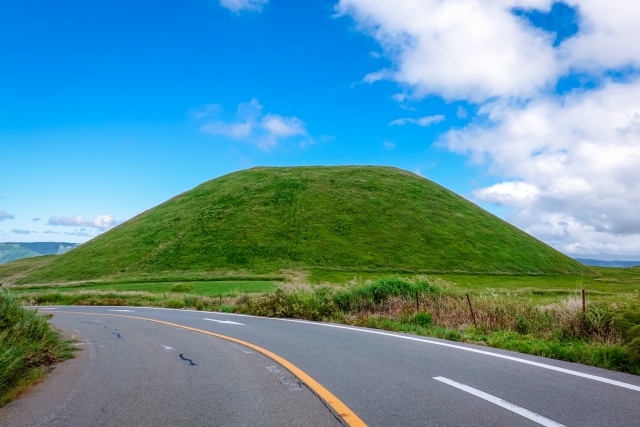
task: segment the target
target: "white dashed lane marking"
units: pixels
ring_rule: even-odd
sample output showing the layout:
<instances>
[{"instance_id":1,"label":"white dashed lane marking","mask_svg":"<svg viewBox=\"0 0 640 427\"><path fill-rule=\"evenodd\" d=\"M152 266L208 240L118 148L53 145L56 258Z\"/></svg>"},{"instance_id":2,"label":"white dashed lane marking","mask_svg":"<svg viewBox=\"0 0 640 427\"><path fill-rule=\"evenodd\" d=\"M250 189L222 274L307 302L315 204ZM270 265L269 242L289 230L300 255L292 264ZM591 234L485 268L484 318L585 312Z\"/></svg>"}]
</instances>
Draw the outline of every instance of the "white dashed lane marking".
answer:
<instances>
[{"instance_id":1,"label":"white dashed lane marking","mask_svg":"<svg viewBox=\"0 0 640 427\"><path fill-rule=\"evenodd\" d=\"M444 377L434 377L434 379L476 396L531 420L546 427L565 427L565 426L521 407L489 394L449 379Z\"/></svg>"}]
</instances>

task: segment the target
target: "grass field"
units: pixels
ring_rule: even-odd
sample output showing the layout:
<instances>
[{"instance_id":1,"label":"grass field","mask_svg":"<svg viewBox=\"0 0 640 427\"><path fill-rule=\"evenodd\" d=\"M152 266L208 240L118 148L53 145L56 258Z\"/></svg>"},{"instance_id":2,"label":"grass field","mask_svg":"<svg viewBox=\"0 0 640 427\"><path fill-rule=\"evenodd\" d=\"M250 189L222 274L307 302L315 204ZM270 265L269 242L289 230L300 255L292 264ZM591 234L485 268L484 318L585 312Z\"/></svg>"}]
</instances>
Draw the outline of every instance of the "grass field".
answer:
<instances>
[{"instance_id":1,"label":"grass field","mask_svg":"<svg viewBox=\"0 0 640 427\"><path fill-rule=\"evenodd\" d=\"M274 290L277 286L275 282L267 281L192 281L188 282L158 282L124 283L104 284L86 283L69 286L40 286L18 287L13 289L13 293L17 295L27 293L70 292L83 290L121 292L137 292L158 293L170 295L175 294L193 294L211 297L216 297L221 294L225 296L249 293L264 293Z\"/></svg>"},{"instance_id":2,"label":"grass field","mask_svg":"<svg viewBox=\"0 0 640 427\"><path fill-rule=\"evenodd\" d=\"M617 268L593 267L593 274L570 275L528 275L506 274L444 274L434 273L429 275L446 281L462 290L470 292L484 292L490 290L505 292L509 291L524 294L551 294L555 290L559 294L566 294L584 288L595 293L603 294L631 293L640 291L640 267L628 268ZM413 275L404 273L342 271L318 269L311 269L307 277L309 283L318 285L322 284L337 285L356 284L389 276L408 277Z\"/></svg>"}]
</instances>

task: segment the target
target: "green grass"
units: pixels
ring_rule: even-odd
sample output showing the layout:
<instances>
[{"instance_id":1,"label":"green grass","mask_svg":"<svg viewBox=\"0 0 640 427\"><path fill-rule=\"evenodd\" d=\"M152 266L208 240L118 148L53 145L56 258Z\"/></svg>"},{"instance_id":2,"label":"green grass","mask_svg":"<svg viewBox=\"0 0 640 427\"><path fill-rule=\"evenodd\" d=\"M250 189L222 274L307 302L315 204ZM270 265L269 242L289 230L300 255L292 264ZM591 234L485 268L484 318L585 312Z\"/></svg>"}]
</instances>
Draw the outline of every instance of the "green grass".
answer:
<instances>
[{"instance_id":1,"label":"green grass","mask_svg":"<svg viewBox=\"0 0 640 427\"><path fill-rule=\"evenodd\" d=\"M277 285L273 282L267 281L194 281L192 282L154 282L132 283L99 284L89 283L67 286L16 287L13 292L18 295L22 293L27 293L68 292L84 290L122 292L132 291L169 294L174 293L183 293L201 295L213 297L222 294L259 293L273 291Z\"/></svg>"},{"instance_id":2,"label":"green grass","mask_svg":"<svg viewBox=\"0 0 640 427\"><path fill-rule=\"evenodd\" d=\"M61 339L58 335L50 326L45 318L32 311L23 309L14 298L5 291L0 290L0 407L7 403L21 391L44 376L49 366L58 361L72 357L73 349L69 343Z\"/></svg>"},{"instance_id":3,"label":"green grass","mask_svg":"<svg viewBox=\"0 0 640 427\"><path fill-rule=\"evenodd\" d=\"M618 300L632 297L640 292L640 268L612 268L596 267L591 275L553 275L473 274L430 274L429 277L447 282L447 287L460 292L473 294L486 293L508 294L515 298L526 298L533 299L541 303L546 301L551 302L559 298L575 295L580 289L586 288L589 300ZM389 273L374 272L333 271L329 270L313 269L308 276L309 284L323 284L333 286L354 286L361 285L367 281L390 277ZM411 277L414 275L398 274L394 277Z\"/></svg>"},{"instance_id":4,"label":"green grass","mask_svg":"<svg viewBox=\"0 0 640 427\"><path fill-rule=\"evenodd\" d=\"M230 174L205 183L133 218L104 234L37 268L4 278L5 283L21 284L120 278L129 281L136 275L192 274L219 271L245 271L251 273L274 273L289 269L300 270L317 269L371 272L443 272L562 274L586 274L590 270L445 188L412 173L389 167L355 167L336 167L255 168Z\"/></svg>"}]
</instances>

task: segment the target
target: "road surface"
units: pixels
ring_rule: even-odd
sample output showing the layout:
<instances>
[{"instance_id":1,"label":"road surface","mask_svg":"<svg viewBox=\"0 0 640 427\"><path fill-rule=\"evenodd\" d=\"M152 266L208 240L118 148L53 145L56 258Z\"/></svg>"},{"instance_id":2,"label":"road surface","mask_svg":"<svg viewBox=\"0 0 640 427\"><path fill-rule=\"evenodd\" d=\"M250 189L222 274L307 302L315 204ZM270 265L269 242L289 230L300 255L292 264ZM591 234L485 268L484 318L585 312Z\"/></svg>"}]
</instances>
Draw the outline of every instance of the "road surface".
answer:
<instances>
[{"instance_id":1,"label":"road surface","mask_svg":"<svg viewBox=\"0 0 640 427\"><path fill-rule=\"evenodd\" d=\"M52 307L39 310L53 313L52 323L78 339L79 357L58 366L51 376L26 396L0 410L0 426L233 426L323 426L327 425L422 426L640 426L640 377L512 352L430 338L332 324L195 311L129 307Z\"/></svg>"}]
</instances>

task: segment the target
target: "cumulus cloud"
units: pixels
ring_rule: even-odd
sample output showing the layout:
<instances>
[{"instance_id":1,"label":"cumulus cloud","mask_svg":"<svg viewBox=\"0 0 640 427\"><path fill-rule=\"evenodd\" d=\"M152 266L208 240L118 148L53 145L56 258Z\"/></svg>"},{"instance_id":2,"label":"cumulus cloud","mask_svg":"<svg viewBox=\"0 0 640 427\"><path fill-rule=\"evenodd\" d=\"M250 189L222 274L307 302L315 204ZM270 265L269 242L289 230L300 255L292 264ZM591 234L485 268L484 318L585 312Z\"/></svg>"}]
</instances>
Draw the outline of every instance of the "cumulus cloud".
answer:
<instances>
[{"instance_id":1,"label":"cumulus cloud","mask_svg":"<svg viewBox=\"0 0 640 427\"><path fill-rule=\"evenodd\" d=\"M86 227L101 229L108 229L113 227L119 223L114 218L109 215L100 215L92 220L85 219L83 216L77 215L79 216L70 216L62 217L54 216L49 219L48 225L61 226Z\"/></svg>"},{"instance_id":2,"label":"cumulus cloud","mask_svg":"<svg viewBox=\"0 0 640 427\"><path fill-rule=\"evenodd\" d=\"M389 123L390 126L401 126L409 123L418 125L424 127L441 122L445 120L445 116L441 115L434 115L432 116L426 116L418 118L402 118L394 120Z\"/></svg>"},{"instance_id":3,"label":"cumulus cloud","mask_svg":"<svg viewBox=\"0 0 640 427\"><path fill-rule=\"evenodd\" d=\"M383 0L341 0L336 8L340 14L353 16L361 30L374 37L396 65L391 69L373 71L363 78L366 83L390 78L412 89L418 96L436 94L450 100L459 98L479 103L495 97L530 97L543 89L553 87L560 76L570 71L588 71L640 66L640 52L636 42L640 37L640 3L628 1L608 3L597 0L566 0L567 4L577 9L580 19L580 30L576 35L565 40L558 46L554 46L555 35L534 26L513 10L537 10L548 13L554 1L550 0L461 0L453 2L438 0L401 0L390 2Z\"/></svg>"},{"instance_id":4,"label":"cumulus cloud","mask_svg":"<svg viewBox=\"0 0 640 427\"><path fill-rule=\"evenodd\" d=\"M259 12L262 11L264 5L268 4L268 0L220 0L220 5L226 8L235 13L239 13L246 10L247 11Z\"/></svg>"},{"instance_id":5,"label":"cumulus cloud","mask_svg":"<svg viewBox=\"0 0 640 427\"><path fill-rule=\"evenodd\" d=\"M0 221L6 220L9 219L15 219L15 216L6 212L2 210L0 210Z\"/></svg>"},{"instance_id":6,"label":"cumulus cloud","mask_svg":"<svg viewBox=\"0 0 640 427\"><path fill-rule=\"evenodd\" d=\"M267 113L263 113L263 107L255 98L247 102L240 104L233 119L227 121L216 118L223 112L221 107L215 104L207 106L195 116L206 121L200 128L203 132L252 143L265 150L275 148L281 140L297 136L307 136L306 124L296 117Z\"/></svg>"},{"instance_id":7,"label":"cumulus cloud","mask_svg":"<svg viewBox=\"0 0 640 427\"><path fill-rule=\"evenodd\" d=\"M427 0L400 0L392 2L385 0L341 0L337 7L338 13L351 15L357 22L360 28L374 37L396 64L395 68L370 74L369 81L390 78L413 88L418 95L438 94L447 99L468 99L474 101L482 101L495 96L525 95L552 82L560 69L549 34L535 28L512 13L513 6L549 8L551 1L539 0L461 0L457 1Z\"/></svg>"},{"instance_id":8,"label":"cumulus cloud","mask_svg":"<svg viewBox=\"0 0 640 427\"><path fill-rule=\"evenodd\" d=\"M640 50L637 42L640 38L640 2L634 1L628 1L604 2L600 0L566 0L565 3L577 8L580 14L580 25L582 29L579 33L562 44L559 57L565 68L569 67L583 70L596 71L626 67L640 67Z\"/></svg>"},{"instance_id":9,"label":"cumulus cloud","mask_svg":"<svg viewBox=\"0 0 640 427\"><path fill-rule=\"evenodd\" d=\"M472 109L459 108L457 116L472 121L466 128L449 131L439 142L453 151L465 154L498 178L497 184L475 191L474 198L506 207L513 222L527 231L569 254L582 255L609 254L640 255L640 147L640 49L637 42L640 38L640 1L565 0L566 4L574 9L578 18L576 28L562 38L553 33L557 29L535 27L526 13L544 14L552 11L553 0L425 0L417 2L413 0L341 0L336 8L339 14L352 16L359 29L376 39L393 66L382 70L373 70L363 79L371 83L382 79L396 81L401 89L398 103L435 94L449 101L464 100ZM593 84L572 91L556 92L557 85L565 78L580 76ZM399 118L389 124L400 125L415 122Z\"/></svg>"},{"instance_id":10,"label":"cumulus cloud","mask_svg":"<svg viewBox=\"0 0 640 427\"><path fill-rule=\"evenodd\" d=\"M515 222L536 236L553 236L554 243L569 254L590 247L595 249L596 242L608 242L613 240L610 236L626 236L640 240L640 127L640 78L630 83L608 83L598 90L575 92L565 97L549 96L532 101L522 108L515 108L507 102L496 102L484 106L481 111L493 125L475 124L461 130L450 131L442 140L451 150L469 155L478 162L485 163L495 175L509 178L503 182L474 192L478 199L512 207ZM589 242L578 240L589 237Z\"/></svg>"}]
</instances>

